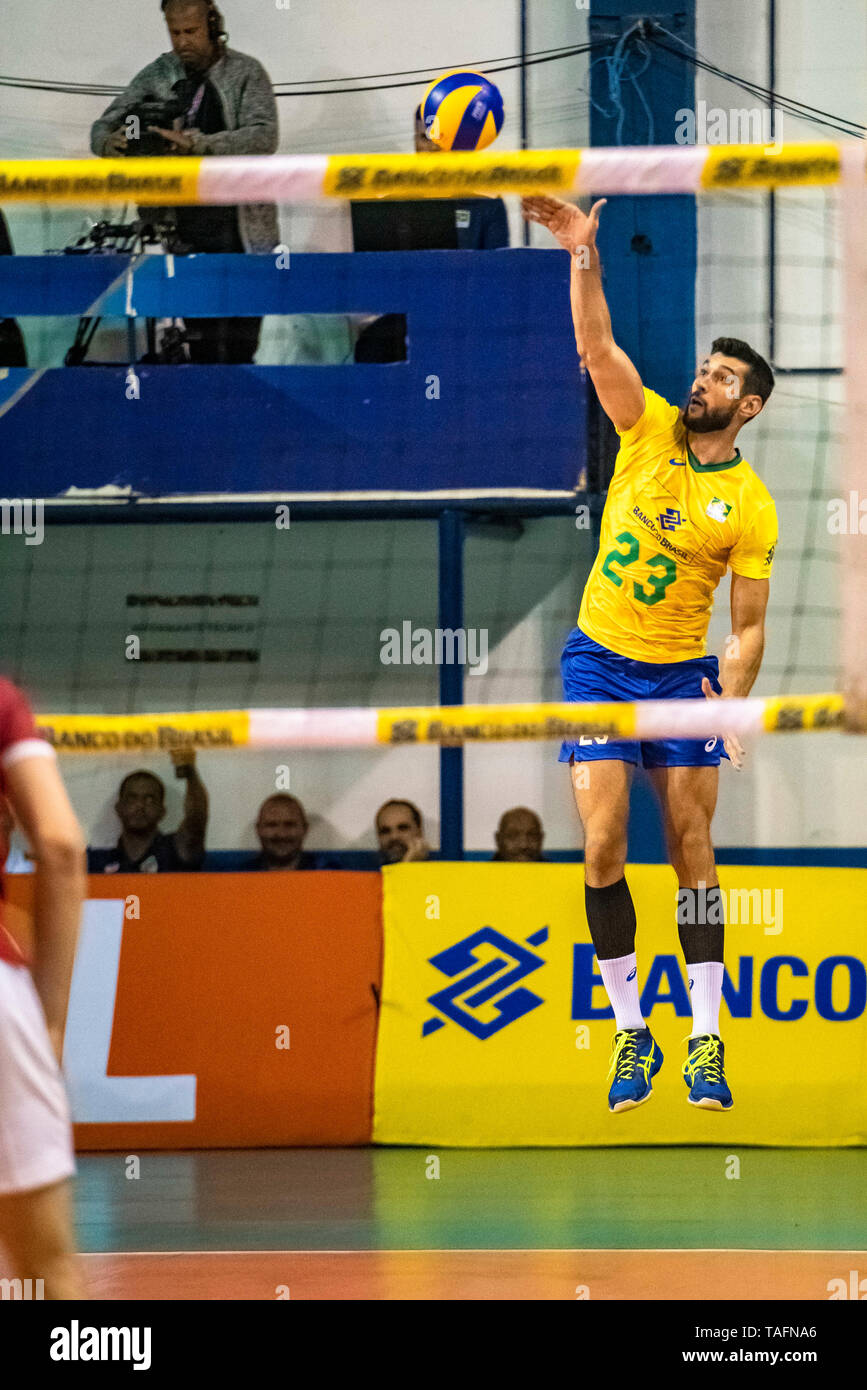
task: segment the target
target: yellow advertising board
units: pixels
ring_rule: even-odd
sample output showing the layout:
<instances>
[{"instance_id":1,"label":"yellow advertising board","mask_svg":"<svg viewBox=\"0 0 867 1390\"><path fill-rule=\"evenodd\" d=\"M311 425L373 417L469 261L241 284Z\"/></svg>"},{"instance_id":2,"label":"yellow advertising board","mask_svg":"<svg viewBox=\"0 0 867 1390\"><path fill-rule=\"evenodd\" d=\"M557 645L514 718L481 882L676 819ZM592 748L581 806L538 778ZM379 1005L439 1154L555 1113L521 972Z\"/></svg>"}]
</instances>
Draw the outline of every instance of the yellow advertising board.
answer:
<instances>
[{"instance_id":1,"label":"yellow advertising board","mask_svg":"<svg viewBox=\"0 0 867 1390\"><path fill-rule=\"evenodd\" d=\"M638 918L637 954L642 1010L666 1058L647 1104L631 1111L609 1114L607 1076L614 1026L585 919L583 866L425 863L385 868L383 992L376 1062L374 1140L378 1143L470 1146L695 1144L706 1143L802 1146L867 1144L867 970L863 961L867 914L867 872L856 869L725 866L719 872L726 910L725 984L720 1023L734 1108L727 1113L690 1107L682 1071L691 1025L688 985L676 926L676 881L666 865L631 866L626 870Z\"/></svg>"}]
</instances>

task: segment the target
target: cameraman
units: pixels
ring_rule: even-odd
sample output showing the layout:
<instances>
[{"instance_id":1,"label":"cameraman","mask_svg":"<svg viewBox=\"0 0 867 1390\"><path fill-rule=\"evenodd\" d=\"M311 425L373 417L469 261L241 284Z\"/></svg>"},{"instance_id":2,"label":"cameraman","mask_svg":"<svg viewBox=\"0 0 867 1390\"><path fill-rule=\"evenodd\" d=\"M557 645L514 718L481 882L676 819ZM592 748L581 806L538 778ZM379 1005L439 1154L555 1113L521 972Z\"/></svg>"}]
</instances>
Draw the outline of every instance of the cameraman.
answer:
<instances>
[{"instance_id":1,"label":"cameraman","mask_svg":"<svg viewBox=\"0 0 867 1390\"><path fill-rule=\"evenodd\" d=\"M91 147L95 155L107 157L152 154L201 156L274 153L278 145L278 116L270 78L258 60L228 48L222 16L211 0L161 0L173 49L140 71L91 128ZM179 244L173 249L201 253L268 253L280 242L276 209L271 203L241 206L193 206L161 210L159 219L176 225ZM261 318L197 319L188 323L191 362L252 363L258 344Z\"/></svg>"}]
</instances>

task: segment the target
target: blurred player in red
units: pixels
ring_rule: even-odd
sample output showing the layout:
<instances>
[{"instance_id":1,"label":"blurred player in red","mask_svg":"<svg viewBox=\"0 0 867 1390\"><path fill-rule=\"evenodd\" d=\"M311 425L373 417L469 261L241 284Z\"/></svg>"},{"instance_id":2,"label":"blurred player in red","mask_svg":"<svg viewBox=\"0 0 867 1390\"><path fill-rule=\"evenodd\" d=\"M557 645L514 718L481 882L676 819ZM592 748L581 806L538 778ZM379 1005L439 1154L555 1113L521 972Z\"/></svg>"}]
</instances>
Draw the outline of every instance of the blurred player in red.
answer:
<instances>
[{"instance_id":1,"label":"blurred player in red","mask_svg":"<svg viewBox=\"0 0 867 1390\"><path fill-rule=\"evenodd\" d=\"M75 1259L70 1181L75 1170L69 1112L59 1067L79 921L85 890L85 842L61 779L52 747L38 736L28 701L11 682L0 678L0 797L5 799L28 840L36 868L34 892L34 951L31 970L0 920L0 1243L11 1257L16 1278L42 1280L45 1299L73 1299L85 1297ZM0 829L0 867L8 854L7 813Z\"/></svg>"}]
</instances>

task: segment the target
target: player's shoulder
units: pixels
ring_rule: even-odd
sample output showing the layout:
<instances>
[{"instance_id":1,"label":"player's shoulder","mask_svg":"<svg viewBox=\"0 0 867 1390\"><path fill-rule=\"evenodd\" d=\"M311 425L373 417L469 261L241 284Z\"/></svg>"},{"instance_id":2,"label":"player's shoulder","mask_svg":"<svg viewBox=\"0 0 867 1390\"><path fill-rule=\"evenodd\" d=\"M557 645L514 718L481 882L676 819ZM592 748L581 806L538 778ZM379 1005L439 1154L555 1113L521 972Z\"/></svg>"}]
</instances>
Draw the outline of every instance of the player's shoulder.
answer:
<instances>
[{"instance_id":1,"label":"player's shoulder","mask_svg":"<svg viewBox=\"0 0 867 1390\"><path fill-rule=\"evenodd\" d=\"M632 442L652 434L676 433L680 420L680 410L647 385L642 387L644 399L644 408L641 415L629 429L620 432L621 444L627 446Z\"/></svg>"},{"instance_id":2,"label":"player's shoulder","mask_svg":"<svg viewBox=\"0 0 867 1390\"><path fill-rule=\"evenodd\" d=\"M29 702L21 689L13 682L7 678L0 676L0 718L9 713L22 710L30 711Z\"/></svg>"},{"instance_id":3,"label":"player's shoulder","mask_svg":"<svg viewBox=\"0 0 867 1390\"><path fill-rule=\"evenodd\" d=\"M742 458L740 467L738 471L742 473L742 484L749 495L753 506L753 510L757 510L767 506L774 506L774 499L766 484L749 461Z\"/></svg>"},{"instance_id":4,"label":"player's shoulder","mask_svg":"<svg viewBox=\"0 0 867 1390\"><path fill-rule=\"evenodd\" d=\"M0 676L0 753L4 753L15 743L28 739L37 737L33 715L28 699L22 690L9 679Z\"/></svg>"},{"instance_id":5,"label":"player's shoulder","mask_svg":"<svg viewBox=\"0 0 867 1390\"><path fill-rule=\"evenodd\" d=\"M176 56L172 51L167 51L149 62L135 74L130 85L135 86L144 86L153 82L161 82L170 86L173 81L177 80L179 68L183 71Z\"/></svg>"}]
</instances>

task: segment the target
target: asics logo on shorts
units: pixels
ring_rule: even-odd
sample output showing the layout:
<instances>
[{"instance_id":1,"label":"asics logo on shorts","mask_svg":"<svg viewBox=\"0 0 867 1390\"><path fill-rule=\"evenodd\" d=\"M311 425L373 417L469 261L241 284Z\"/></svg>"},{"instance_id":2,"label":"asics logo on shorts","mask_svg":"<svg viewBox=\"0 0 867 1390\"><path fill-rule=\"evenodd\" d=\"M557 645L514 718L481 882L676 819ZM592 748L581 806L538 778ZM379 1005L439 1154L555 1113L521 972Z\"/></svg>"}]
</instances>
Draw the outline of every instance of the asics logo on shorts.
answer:
<instances>
[{"instance_id":1,"label":"asics logo on shorts","mask_svg":"<svg viewBox=\"0 0 867 1390\"><path fill-rule=\"evenodd\" d=\"M718 739L714 738L707 741L705 745L705 751L711 752L715 749Z\"/></svg>"}]
</instances>

